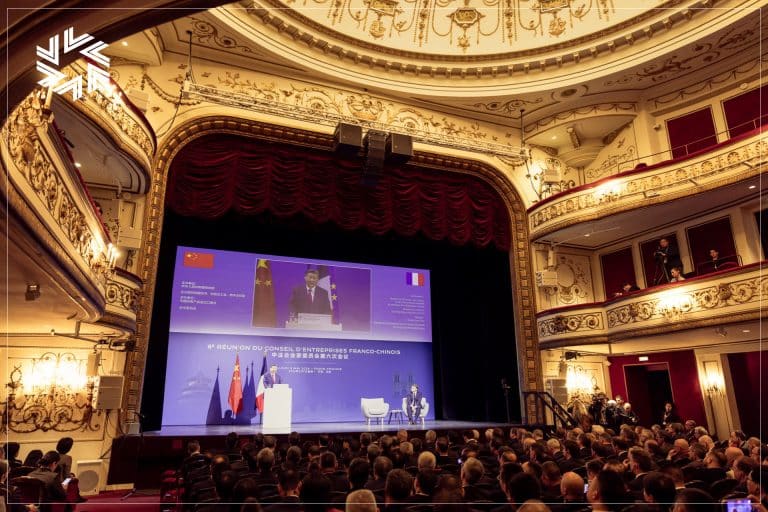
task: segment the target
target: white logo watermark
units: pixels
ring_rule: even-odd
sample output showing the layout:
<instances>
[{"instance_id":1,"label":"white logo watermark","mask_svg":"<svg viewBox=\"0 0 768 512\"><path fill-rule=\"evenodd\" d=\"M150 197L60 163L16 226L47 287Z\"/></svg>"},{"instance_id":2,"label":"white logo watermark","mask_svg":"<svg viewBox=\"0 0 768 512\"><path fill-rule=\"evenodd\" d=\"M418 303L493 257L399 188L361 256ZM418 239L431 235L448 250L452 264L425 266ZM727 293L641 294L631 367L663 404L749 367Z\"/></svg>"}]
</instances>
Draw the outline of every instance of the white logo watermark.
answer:
<instances>
[{"instance_id":1,"label":"white logo watermark","mask_svg":"<svg viewBox=\"0 0 768 512\"><path fill-rule=\"evenodd\" d=\"M63 32L64 47L62 52L66 54L75 51L90 59L87 63L87 87L88 93L99 89L111 95L112 90L109 73L110 59L99 53L109 46L101 41L94 41L94 37L86 33L75 38L73 27L70 27ZM59 33L49 38L48 49L38 46L35 53L39 59L36 63L37 70L46 76L37 84L47 87L52 87L54 92L62 95L71 91L73 100L77 100L82 97L83 83L83 77L79 75L62 83L60 83L68 77L58 70L60 53L59 42ZM84 49L77 50L86 45ZM104 69L95 64L102 65Z\"/></svg>"}]
</instances>

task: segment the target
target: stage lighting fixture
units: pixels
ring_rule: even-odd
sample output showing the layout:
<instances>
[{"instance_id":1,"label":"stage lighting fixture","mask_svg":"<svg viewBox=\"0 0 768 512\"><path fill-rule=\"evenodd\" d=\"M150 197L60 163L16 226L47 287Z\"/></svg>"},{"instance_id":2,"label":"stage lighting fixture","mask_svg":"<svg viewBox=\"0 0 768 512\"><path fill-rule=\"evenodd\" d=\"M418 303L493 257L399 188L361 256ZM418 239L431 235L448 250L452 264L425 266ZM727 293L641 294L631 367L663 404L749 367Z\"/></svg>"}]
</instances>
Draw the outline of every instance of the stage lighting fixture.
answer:
<instances>
[{"instance_id":1,"label":"stage lighting fixture","mask_svg":"<svg viewBox=\"0 0 768 512\"><path fill-rule=\"evenodd\" d=\"M27 285L25 293L25 301L34 301L40 297L40 285L35 283Z\"/></svg>"},{"instance_id":2,"label":"stage lighting fixture","mask_svg":"<svg viewBox=\"0 0 768 512\"><path fill-rule=\"evenodd\" d=\"M574 351L566 351L564 354L564 359L567 360L572 360L577 359L579 355L578 352Z\"/></svg>"}]
</instances>

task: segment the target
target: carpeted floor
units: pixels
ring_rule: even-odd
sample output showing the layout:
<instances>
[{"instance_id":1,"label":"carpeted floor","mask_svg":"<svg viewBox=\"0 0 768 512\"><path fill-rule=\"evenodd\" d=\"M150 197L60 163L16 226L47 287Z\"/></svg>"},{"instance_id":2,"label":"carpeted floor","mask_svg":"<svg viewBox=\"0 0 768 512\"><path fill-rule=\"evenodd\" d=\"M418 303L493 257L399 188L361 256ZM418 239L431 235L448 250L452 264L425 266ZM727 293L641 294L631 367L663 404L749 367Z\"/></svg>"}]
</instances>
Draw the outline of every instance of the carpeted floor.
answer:
<instances>
[{"instance_id":1,"label":"carpeted floor","mask_svg":"<svg viewBox=\"0 0 768 512\"><path fill-rule=\"evenodd\" d=\"M150 491L140 494L134 494L124 500L120 499L130 491L107 491L95 496L89 496L87 502L78 504L75 509L75 512L107 512L111 510L118 510L121 512L156 512L160 509L160 497L158 491Z\"/></svg>"}]
</instances>

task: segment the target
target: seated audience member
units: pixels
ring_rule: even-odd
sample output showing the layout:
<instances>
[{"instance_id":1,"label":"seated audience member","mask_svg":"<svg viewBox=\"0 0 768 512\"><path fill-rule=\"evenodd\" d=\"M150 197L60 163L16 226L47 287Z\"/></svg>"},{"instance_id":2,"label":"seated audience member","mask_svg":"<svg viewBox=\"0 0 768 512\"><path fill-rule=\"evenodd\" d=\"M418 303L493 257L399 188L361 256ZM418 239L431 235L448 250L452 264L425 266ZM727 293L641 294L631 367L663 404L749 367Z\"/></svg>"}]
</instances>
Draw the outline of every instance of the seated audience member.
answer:
<instances>
[{"instance_id":1,"label":"seated audience member","mask_svg":"<svg viewBox=\"0 0 768 512\"><path fill-rule=\"evenodd\" d=\"M620 291L615 292L614 296L618 297L621 296L627 295L635 291L639 291L639 287L638 287L632 282L627 281L623 283Z\"/></svg>"},{"instance_id":2,"label":"seated audience member","mask_svg":"<svg viewBox=\"0 0 768 512\"><path fill-rule=\"evenodd\" d=\"M761 468L753 469L747 481L747 487L750 499L761 504L764 509L768 509L768 467L764 466L759 467Z\"/></svg>"},{"instance_id":3,"label":"seated audience member","mask_svg":"<svg viewBox=\"0 0 768 512\"><path fill-rule=\"evenodd\" d=\"M558 465L552 461L547 461L542 464L542 474L540 479L542 490L541 500L547 503L560 501L561 497L560 489L562 476Z\"/></svg>"},{"instance_id":4,"label":"seated audience member","mask_svg":"<svg viewBox=\"0 0 768 512\"><path fill-rule=\"evenodd\" d=\"M526 501L532 499L539 500L541 496L541 490L539 482L535 477L528 473L522 472L513 475L505 484L505 491L509 502L514 509Z\"/></svg>"},{"instance_id":5,"label":"seated audience member","mask_svg":"<svg viewBox=\"0 0 768 512\"><path fill-rule=\"evenodd\" d=\"M345 512L378 512L376 500L374 495L370 490L364 489L359 489L349 493L346 499L346 505Z\"/></svg>"},{"instance_id":6,"label":"seated audience member","mask_svg":"<svg viewBox=\"0 0 768 512\"><path fill-rule=\"evenodd\" d=\"M484 474L484 469L482 463L474 457L469 457L464 463L461 468L461 475L462 492L465 501L469 502L487 499L487 494L477 486Z\"/></svg>"},{"instance_id":7,"label":"seated audience member","mask_svg":"<svg viewBox=\"0 0 768 512\"><path fill-rule=\"evenodd\" d=\"M334 453L329 450L321 455L320 460L320 465L321 473L328 478L331 483L333 493L334 492L348 492L350 488L350 484L347 475L346 471L339 471L336 457Z\"/></svg>"},{"instance_id":8,"label":"seated audience member","mask_svg":"<svg viewBox=\"0 0 768 512\"><path fill-rule=\"evenodd\" d=\"M665 512L669 510L676 498L676 491L674 481L666 475L660 472L649 472L643 480L643 502L654 505L655 510Z\"/></svg>"},{"instance_id":9,"label":"seated audience member","mask_svg":"<svg viewBox=\"0 0 768 512\"><path fill-rule=\"evenodd\" d=\"M670 282L677 282L684 281L685 279L686 278L682 275L682 271L680 267L672 267L670 271Z\"/></svg>"},{"instance_id":10,"label":"seated audience member","mask_svg":"<svg viewBox=\"0 0 768 512\"><path fill-rule=\"evenodd\" d=\"M739 482L733 491L739 492L748 493L747 482L749 475L752 471L759 468L759 465L749 457L743 455L735 460L733 466L733 478Z\"/></svg>"},{"instance_id":11,"label":"seated audience member","mask_svg":"<svg viewBox=\"0 0 768 512\"><path fill-rule=\"evenodd\" d=\"M703 274L714 272L718 270L726 260L720 258L718 249L713 248L709 250L709 257L705 263L700 266L702 275Z\"/></svg>"},{"instance_id":12,"label":"seated audience member","mask_svg":"<svg viewBox=\"0 0 768 512\"><path fill-rule=\"evenodd\" d=\"M432 501L437 485L439 478L437 472L430 470L420 470L417 474L414 480L414 494L412 497L412 501L418 503Z\"/></svg>"},{"instance_id":13,"label":"seated audience member","mask_svg":"<svg viewBox=\"0 0 768 512\"><path fill-rule=\"evenodd\" d=\"M587 499L592 506L592 510L600 512L605 511L619 512L621 510L632 501L625 488L624 482L620 475L614 471L606 470L602 470L590 484L587 494Z\"/></svg>"},{"instance_id":14,"label":"seated audience member","mask_svg":"<svg viewBox=\"0 0 768 512\"><path fill-rule=\"evenodd\" d=\"M693 488L682 489L678 494L674 504L673 512L718 512L721 510L719 506L708 493L702 490Z\"/></svg>"},{"instance_id":15,"label":"seated audience member","mask_svg":"<svg viewBox=\"0 0 768 512\"><path fill-rule=\"evenodd\" d=\"M551 512L578 512L588 509L584 490L585 483L581 476L573 472L566 472L562 477L560 486L561 494L561 499L555 503L550 503Z\"/></svg>"},{"instance_id":16,"label":"seated audience member","mask_svg":"<svg viewBox=\"0 0 768 512\"><path fill-rule=\"evenodd\" d=\"M413 477L407 471L400 469L393 469L387 476L384 490L385 504L385 511L391 511L404 510L409 499L413 488Z\"/></svg>"},{"instance_id":17,"label":"seated audience member","mask_svg":"<svg viewBox=\"0 0 768 512\"><path fill-rule=\"evenodd\" d=\"M709 451L704 460L704 467L697 470L694 474L694 479L703 481L710 485L716 481L726 478L726 469L727 459L722 450L714 449Z\"/></svg>"},{"instance_id":18,"label":"seated audience member","mask_svg":"<svg viewBox=\"0 0 768 512\"><path fill-rule=\"evenodd\" d=\"M388 457L380 456L375 459L373 470L373 474L374 478L367 483L364 487L375 493L378 491L383 491L386 484L387 475L393 468L391 460Z\"/></svg>"},{"instance_id":19,"label":"seated audience member","mask_svg":"<svg viewBox=\"0 0 768 512\"><path fill-rule=\"evenodd\" d=\"M683 471L678 467L671 465L659 470L664 474L670 478L673 482L675 487L676 493L679 494L681 490L685 489L685 481Z\"/></svg>"},{"instance_id":20,"label":"seated audience member","mask_svg":"<svg viewBox=\"0 0 768 512\"><path fill-rule=\"evenodd\" d=\"M351 461L347 470L347 476L351 492L359 489L363 489L367 483L371 472L370 464L367 459L358 456Z\"/></svg>"},{"instance_id":21,"label":"seated audience member","mask_svg":"<svg viewBox=\"0 0 768 512\"><path fill-rule=\"evenodd\" d=\"M33 449L28 453L23 462L23 466L36 468L39 464L39 462L43 456L42 450L37 449Z\"/></svg>"},{"instance_id":22,"label":"seated audience member","mask_svg":"<svg viewBox=\"0 0 768 512\"><path fill-rule=\"evenodd\" d=\"M630 490L638 499L642 499L643 483L646 474L652 470L652 460L650 454L644 449L638 447L634 447L629 450L628 457L630 471L635 477L629 482L628 486Z\"/></svg>"},{"instance_id":23,"label":"seated audience member","mask_svg":"<svg viewBox=\"0 0 768 512\"><path fill-rule=\"evenodd\" d=\"M67 497L66 490L56 469L58 465L60 458L59 454L55 451L49 451L43 457L39 459L37 469L29 473L28 477L34 478L43 482L43 503L65 503Z\"/></svg>"},{"instance_id":24,"label":"seated audience member","mask_svg":"<svg viewBox=\"0 0 768 512\"><path fill-rule=\"evenodd\" d=\"M435 456L432 452L424 451L419 454L417 461L417 467L419 471L426 470L435 470L437 464L437 460Z\"/></svg>"},{"instance_id":25,"label":"seated audience member","mask_svg":"<svg viewBox=\"0 0 768 512\"><path fill-rule=\"evenodd\" d=\"M21 460L17 458L20 450L20 444L16 442L7 442L4 446L5 455L11 469L22 466L23 464Z\"/></svg>"},{"instance_id":26,"label":"seated audience member","mask_svg":"<svg viewBox=\"0 0 768 512\"><path fill-rule=\"evenodd\" d=\"M327 478L316 472L311 472L301 481L299 492L299 500L303 505L304 512L324 512L330 508L331 496L331 485Z\"/></svg>"}]
</instances>

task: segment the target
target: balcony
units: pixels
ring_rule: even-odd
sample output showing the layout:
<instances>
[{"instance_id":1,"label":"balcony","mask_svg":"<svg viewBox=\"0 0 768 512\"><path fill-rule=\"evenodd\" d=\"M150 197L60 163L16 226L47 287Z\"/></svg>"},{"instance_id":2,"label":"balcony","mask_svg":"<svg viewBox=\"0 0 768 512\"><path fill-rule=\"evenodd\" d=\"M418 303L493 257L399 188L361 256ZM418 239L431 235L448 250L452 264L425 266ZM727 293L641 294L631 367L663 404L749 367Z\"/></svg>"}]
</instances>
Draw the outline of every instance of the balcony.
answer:
<instances>
[{"instance_id":1,"label":"balcony","mask_svg":"<svg viewBox=\"0 0 768 512\"><path fill-rule=\"evenodd\" d=\"M761 300L768 292L768 277L761 271L766 261L756 263L689 279L683 282L657 286L604 302L550 309L537 315L537 328L541 348L552 348L565 346L610 343L625 339L705 326L730 324L734 322L758 319L762 315Z\"/></svg>"},{"instance_id":2,"label":"balcony","mask_svg":"<svg viewBox=\"0 0 768 512\"><path fill-rule=\"evenodd\" d=\"M622 173L550 196L529 208L529 225L531 240L539 240L546 236L549 241L561 243L577 235L578 227L590 222L595 226L610 223L623 226L621 213L633 214L636 209L657 205L661 208L680 208L681 204L690 215L692 209L712 209L711 199L700 204L693 204L694 197L706 191L734 186L757 176L765 170L764 160L768 152L768 145L758 129L710 148L703 152ZM732 202L734 193L723 194L723 200ZM661 216L673 218L660 211ZM683 205L688 199L691 205Z\"/></svg>"}]
</instances>

